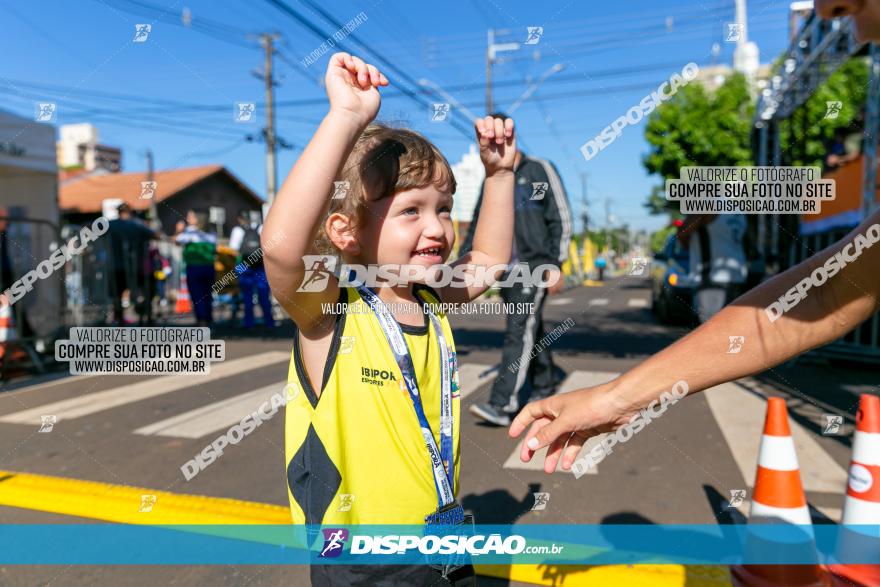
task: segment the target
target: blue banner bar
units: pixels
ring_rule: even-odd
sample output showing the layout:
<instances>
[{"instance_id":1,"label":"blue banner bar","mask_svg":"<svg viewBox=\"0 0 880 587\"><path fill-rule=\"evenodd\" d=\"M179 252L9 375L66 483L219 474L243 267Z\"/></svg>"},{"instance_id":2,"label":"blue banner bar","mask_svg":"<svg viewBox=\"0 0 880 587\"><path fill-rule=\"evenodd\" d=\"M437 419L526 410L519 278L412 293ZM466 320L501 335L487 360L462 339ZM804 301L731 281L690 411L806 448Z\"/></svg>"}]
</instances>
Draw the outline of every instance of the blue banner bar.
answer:
<instances>
[{"instance_id":1,"label":"blue banner bar","mask_svg":"<svg viewBox=\"0 0 880 587\"><path fill-rule=\"evenodd\" d=\"M364 526L217 525L158 526L109 524L56 524L26 525L0 524L0 564L129 564L133 565L198 564L268 564L291 565L316 564L413 564L462 561L478 564L522 564L589 565L632 564L809 564L813 563L880 564L880 526L706 525L487 525L440 527L378 525Z\"/></svg>"}]
</instances>

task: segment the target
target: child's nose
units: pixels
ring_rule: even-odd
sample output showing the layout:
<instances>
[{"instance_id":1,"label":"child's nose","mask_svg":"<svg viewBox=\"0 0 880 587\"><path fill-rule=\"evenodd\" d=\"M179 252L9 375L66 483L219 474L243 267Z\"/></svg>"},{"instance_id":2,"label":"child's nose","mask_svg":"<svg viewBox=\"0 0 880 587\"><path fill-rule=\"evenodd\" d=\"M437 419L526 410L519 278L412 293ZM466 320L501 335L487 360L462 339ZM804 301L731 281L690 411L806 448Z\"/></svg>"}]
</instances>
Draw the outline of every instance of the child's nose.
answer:
<instances>
[{"instance_id":1,"label":"child's nose","mask_svg":"<svg viewBox=\"0 0 880 587\"><path fill-rule=\"evenodd\" d=\"M439 238L445 235L445 229L439 217L435 215L427 219L423 231L424 236L434 238Z\"/></svg>"}]
</instances>

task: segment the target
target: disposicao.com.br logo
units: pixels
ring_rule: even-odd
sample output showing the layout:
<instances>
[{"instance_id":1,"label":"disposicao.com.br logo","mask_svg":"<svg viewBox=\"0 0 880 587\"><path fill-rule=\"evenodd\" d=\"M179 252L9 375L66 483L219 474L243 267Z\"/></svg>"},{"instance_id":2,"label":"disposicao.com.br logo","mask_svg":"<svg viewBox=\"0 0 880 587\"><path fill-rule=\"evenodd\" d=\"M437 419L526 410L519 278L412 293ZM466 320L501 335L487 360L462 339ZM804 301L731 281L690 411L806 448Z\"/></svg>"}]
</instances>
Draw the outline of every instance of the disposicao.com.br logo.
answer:
<instances>
[{"instance_id":1,"label":"disposicao.com.br logo","mask_svg":"<svg viewBox=\"0 0 880 587\"><path fill-rule=\"evenodd\" d=\"M456 534L440 535L356 535L349 536L345 529L323 529L324 539L319 557L324 558L338 557L347 541L351 541L349 551L351 555L404 555L415 553L430 555L507 555L530 554L559 554L565 546L553 544L537 546L528 546L525 537L518 535L503 537L499 534L460 535Z\"/></svg>"}]
</instances>

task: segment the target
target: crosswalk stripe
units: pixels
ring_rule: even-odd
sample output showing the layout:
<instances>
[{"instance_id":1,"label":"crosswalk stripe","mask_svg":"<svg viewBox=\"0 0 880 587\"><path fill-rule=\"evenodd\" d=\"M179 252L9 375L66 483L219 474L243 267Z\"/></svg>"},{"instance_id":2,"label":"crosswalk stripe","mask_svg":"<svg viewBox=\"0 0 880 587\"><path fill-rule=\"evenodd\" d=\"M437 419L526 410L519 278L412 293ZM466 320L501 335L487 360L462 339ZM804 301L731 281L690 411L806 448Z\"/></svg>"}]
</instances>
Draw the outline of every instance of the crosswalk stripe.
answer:
<instances>
[{"instance_id":1,"label":"crosswalk stripe","mask_svg":"<svg viewBox=\"0 0 880 587\"><path fill-rule=\"evenodd\" d=\"M273 394L282 390L286 382L280 381L274 384L200 407L142 427L135 430L134 434L186 438L199 438L225 429L241 421L243 417L253 412L264 402L270 399ZM466 397L481 386L494 380L498 371L485 372L493 366L484 364L468 363L460 366L459 372L462 398Z\"/></svg>"},{"instance_id":2,"label":"crosswalk stripe","mask_svg":"<svg viewBox=\"0 0 880 587\"><path fill-rule=\"evenodd\" d=\"M558 393L566 393L577 389L599 385L615 379L620 373L597 371L578 371L571 372L559 388ZM502 466L507 469L533 470L538 471L543 470L544 460L547 452L547 448L540 449L529 462L522 462L519 457L524 439L518 442L516 447ZM604 435L599 435L588 440L584 445L579 453L578 458L585 454L601 441ZM593 467L586 474L598 474L598 467ZM572 471L563 471L560 466L557 472L570 473Z\"/></svg>"},{"instance_id":3,"label":"crosswalk stripe","mask_svg":"<svg viewBox=\"0 0 880 587\"><path fill-rule=\"evenodd\" d=\"M606 298L597 298L590 300L588 303L589 306L605 306L609 304L609 300Z\"/></svg>"},{"instance_id":4,"label":"crosswalk stripe","mask_svg":"<svg viewBox=\"0 0 880 587\"><path fill-rule=\"evenodd\" d=\"M766 399L755 394L734 383L726 383L704 391L705 397L748 487L754 486L760 444L766 409ZM793 419L789 418L803 484L805 491L840 493L846 490L847 472L812 438L812 433Z\"/></svg>"},{"instance_id":5,"label":"crosswalk stripe","mask_svg":"<svg viewBox=\"0 0 880 587\"><path fill-rule=\"evenodd\" d=\"M286 384L286 379L270 385L198 408L134 430L134 434L187 438L195 439L226 429L242 420L245 416L254 412L264 403L270 400L272 395L282 392Z\"/></svg>"},{"instance_id":6,"label":"crosswalk stripe","mask_svg":"<svg viewBox=\"0 0 880 587\"><path fill-rule=\"evenodd\" d=\"M273 351L245 357L212 365L210 374L193 376L168 375L149 379L143 381L48 404L13 413L0 417L0 422L36 425L40 423L42 415L56 415L56 421L81 417L186 388L193 387L223 378L289 360L289 352Z\"/></svg>"},{"instance_id":7,"label":"crosswalk stripe","mask_svg":"<svg viewBox=\"0 0 880 587\"><path fill-rule=\"evenodd\" d=\"M563 305L567 305L572 302L572 298L552 298L547 301L547 305L554 306Z\"/></svg>"},{"instance_id":8,"label":"crosswalk stripe","mask_svg":"<svg viewBox=\"0 0 880 587\"><path fill-rule=\"evenodd\" d=\"M628 307L639 308L645 308L649 306L648 300L640 298L630 298L627 303Z\"/></svg>"},{"instance_id":9,"label":"crosswalk stripe","mask_svg":"<svg viewBox=\"0 0 880 587\"><path fill-rule=\"evenodd\" d=\"M473 363L460 364L459 371L460 392L462 400L485 384L493 381L497 376L497 369L488 373L484 373L493 366L489 365L479 364Z\"/></svg>"},{"instance_id":10,"label":"crosswalk stripe","mask_svg":"<svg viewBox=\"0 0 880 587\"><path fill-rule=\"evenodd\" d=\"M63 385L69 385L74 382L89 380L106 375L102 373L94 373L96 374L74 375L54 379L40 383L36 383L32 385L25 383L19 388L4 392L2 397L7 398L18 394L22 394L26 393L31 394L36 391L40 391Z\"/></svg>"}]
</instances>

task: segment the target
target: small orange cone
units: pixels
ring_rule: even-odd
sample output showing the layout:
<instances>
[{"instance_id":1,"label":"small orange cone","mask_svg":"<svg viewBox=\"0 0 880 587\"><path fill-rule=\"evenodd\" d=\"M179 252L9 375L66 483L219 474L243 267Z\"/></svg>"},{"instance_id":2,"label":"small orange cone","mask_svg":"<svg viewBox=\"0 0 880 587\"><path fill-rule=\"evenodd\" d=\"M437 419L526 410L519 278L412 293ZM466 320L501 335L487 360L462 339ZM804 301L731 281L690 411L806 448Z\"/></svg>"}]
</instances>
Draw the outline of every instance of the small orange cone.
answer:
<instances>
[{"instance_id":1,"label":"small orange cone","mask_svg":"<svg viewBox=\"0 0 880 587\"><path fill-rule=\"evenodd\" d=\"M850 467L842 520L844 526L866 525L880 525L880 397L863 393L856 419L856 429L853 442L853 454ZM835 585L874 586L880 585L880 565L860 564L831 564L829 568L834 575ZM856 554L860 552L876 558L880 548L876 529L872 532L866 527L864 533L873 538L858 535L859 528L842 528L837 549L838 553Z\"/></svg>"},{"instance_id":2,"label":"small orange cone","mask_svg":"<svg viewBox=\"0 0 880 587\"><path fill-rule=\"evenodd\" d=\"M11 341L16 339L16 331L14 326L11 305L6 302L5 297L0 302L0 359L5 356L7 348L6 342Z\"/></svg>"},{"instance_id":3,"label":"small orange cone","mask_svg":"<svg viewBox=\"0 0 880 587\"><path fill-rule=\"evenodd\" d=\"M178 314L184 314L192 311L192 305L189 293L188 291L186 275L181 275L180 286L175 305L175 312Z\"/></svg>"},{"instance_id":4,"label":"small orange cone","mask_svg":"<svg viewBox=\"0 0 880 587\"><path fill-rule=\"evenodd\" d=\"M756 479L752 497L749 521L750 529L745 551L764 555L780 551L780 545L769 538L761 538L760 526L752 524L790 524L809 528L809 533L805 532L803 544L808 546L814 540L809 510L800 477L794 442L790 430L785 402L782 398L768 398L767 414L760 448ZM824 573L818 564L755 564L731 567L732 583L737 586L759 587L784 586L788 587L807 586L823 586Z\"/></svg>"}]
</instances>

